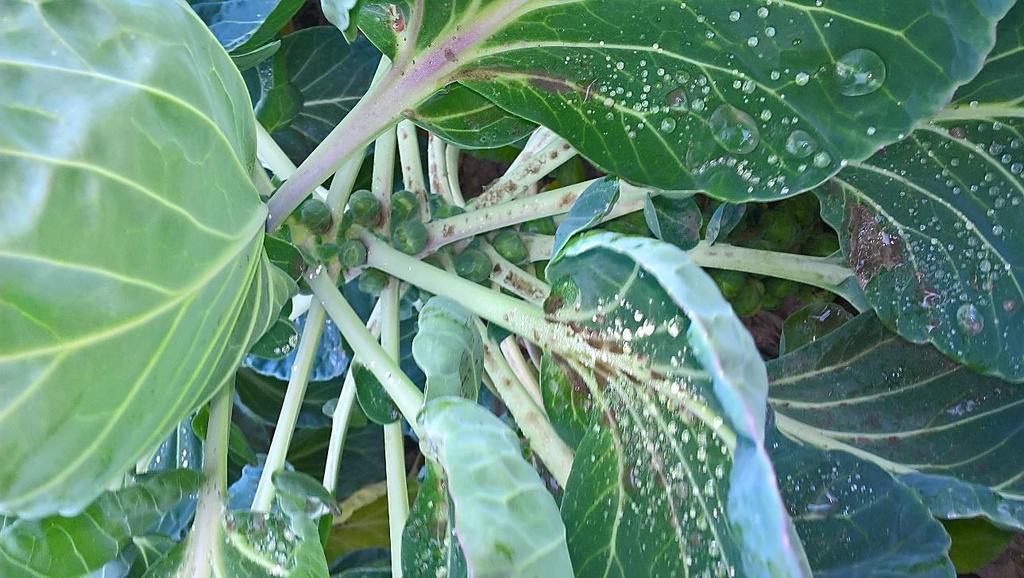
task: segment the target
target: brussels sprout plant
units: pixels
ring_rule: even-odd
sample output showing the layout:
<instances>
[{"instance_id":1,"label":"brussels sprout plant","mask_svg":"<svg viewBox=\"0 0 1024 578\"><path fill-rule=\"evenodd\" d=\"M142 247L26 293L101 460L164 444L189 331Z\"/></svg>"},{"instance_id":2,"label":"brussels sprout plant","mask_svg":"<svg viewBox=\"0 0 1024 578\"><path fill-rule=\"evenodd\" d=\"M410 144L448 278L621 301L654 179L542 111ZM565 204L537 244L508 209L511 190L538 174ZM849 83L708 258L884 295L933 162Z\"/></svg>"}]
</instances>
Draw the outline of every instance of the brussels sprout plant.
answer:
<instances>
[{"instance_id":1,"label":"brussels sprout plant","mask_svg":"<svg viewBox=\"0 0 1024 578\"><path fill-rule=\"evenodd\" d=\"M1024 524L1024 6L1011 0L341 0L0 0L0 577L21 577L866 577L941 577L976 571L995 558Z\"/></svg>"}]
</instances>

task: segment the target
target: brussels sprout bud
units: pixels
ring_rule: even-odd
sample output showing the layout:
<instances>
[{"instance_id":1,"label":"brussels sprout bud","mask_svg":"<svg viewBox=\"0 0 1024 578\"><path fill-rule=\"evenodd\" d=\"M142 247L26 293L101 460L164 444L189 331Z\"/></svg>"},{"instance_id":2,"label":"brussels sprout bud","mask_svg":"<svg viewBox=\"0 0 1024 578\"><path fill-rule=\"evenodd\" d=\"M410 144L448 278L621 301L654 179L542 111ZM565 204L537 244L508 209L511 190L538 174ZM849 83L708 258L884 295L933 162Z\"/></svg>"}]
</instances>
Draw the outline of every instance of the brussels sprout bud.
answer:
<instances>
[{"instance_id":1,"label":"brussels sprout bud","mask_svg":"<svg viewBox=\"0 0 1024 578\"><path fill-rule=\"evenodd\" d=\"M410 255L414 255L420 253L426 247L428 234L425 225L421 222L417 220L410 220L399 224L394 230L392 237L392 244L397 250Z\"/></svg>"},{"instance_id":2,"label":"brussels sprout bud","mask_svg":"<svg viewBox=\"0 0 1024 578\"><path fill-rule=\"evenodd\" d=\"M750 316L755 314L761 310L764 291L764 287L760 280L750 279L744 286L738 295L731 301L733 308L737 315L742 316Z\"/></svg>"},{"instance_id":3,"label":"brussels sprout bud","mask_svg":"<svg viewBox=\"0 0 1024 578\"><path fill-rule=\"evenodd\" d=\"M775 213L769 213L767 217L767 222L763 231L764 239L784 249L794 246L799 241L800 233L800 226L796 218L792 213L786 212L779 212Z\"/></svg>"},{"instance_id":4,"label":"brussels sprout bud","mask_svg":"<svg viewBox=\"0 0 1024 578\"><path fill-rule=\"evenodd\" d=\"M380 294L387 284L388 279L385 273L376 269L368 269L359 276L358 283L358 288L363 292L375 296Z\"/></svg>"},{"instance_id":5,"label":"brussels sprout bud","mask_svg":"<svg viewBox=\"0 0 1024 578\"><path fill-rule=\"evenodd\" d=\"M394 193L391 197L391 222L393 226L397 225L411 219L418 218L420 213L420 206L417 198L415 194L406 190L402 190Z\"/></svg>"},{"instance_id":6,"label":"brussels sprout bud","mask_svg":"<svg viewBox=\"0 0 1024 578\"><path fill-rule=\"evenodd\" d=\"M747 274L741 272L729 270L713 270L709 273L717 284L724 297L731 299L735 298L742 290L746 282Z\"/></svg>"},{"instance_id":7,"label":"brussels sprout bud","mask_svg":"<svg viewBox=\"0 0 1024 578\"><path fill-rule=\"evenodd\" d=\"M489 258L485 253L478 249L472 248L468 248L454 258L454 262L456 273L460 276L468 280L479 283L488 279L490 275L492 264Z\"/></svg>"},{"instance_id":8,"label":"brussels sprout bud","mask_svg":"<svg viewBox=\"0 0 1024 578\"><path fill-rule=\"evenodd\" d=\"M812 256L827 257L838 251L840 247L836 235L830 232L826 232L815 235L806 245L805 251Z\"/></svg>"},{"instance_id":9,"label":"brussels sprout bud","mask_svg":"<svg viewBox=\"0 0 1024 578\"><path fill-rule=\"evenodd\" d=\"M357 240L349 240L338 246L337 254L341 265L346 268L352 268L359 267L365 264L367 259L367 251L365 245L361 242Z\"/></svg>"},{"instance_id":10,"label":"brussels sprout bud","mask_svg":"<svg viewBox=\"0 0 1024 578\"><path fill-rule=\"evenodd\" d=\"M521 225L521 230L526 233L532 233L548 235L554 235L556 231L556 227L554 221L551 217L546 217L525 222Z\"/></svg>"},{"instance_id":11,"label":"brussels sprout bud","mask_svg":"<svg viewBox=\"0 0 1024 578\"><path fill-rule=\"evenodd\" d=\"M321 234L330 229L332 222L332 216L329 207L323 202L315 198L308 198L301 205L299 211L299 219L302 224L310 230L316 233Z\"/></svg>"},{"instance_id":12,"label":"brussels sprout bud","mask_svg":"<svg viewBox=\"0 0 1024 578\"><path fill-rule=\"evenodd\" d=\"M499 232L495 237L493 241L493 245L496 251L503 257L514 264L518 265L523 263L529 258L529 251L519 235L515 231L506 229Z\"/></svg>"},{"instance_id":13,"label":"brussels sprout bud","mask_svg":"<svg viewBox=\"0 0 1024 578\"><path fill-rule=\"evenodd\" d=\"M365 190L354 191L349 200L349 210L355 223L365 226L373 226L378 220L381 209L380 201L369 191Z\"/></svg>"},{"instance_id":14,"label":"brussels sprout bud","mask_svg":"<svg viewBox=\"0 0 1024 578\"><path fill-rule=\"evenodd\" d=\"M453 205L442 205L433 211L433 219L438 220L466 213L463 208Z\"/></svg>"},{"instance_id":15,"label":"brussels sprout bud","mask_svg":"<svg viewBox=\"0 0 1024 578\"><path fill-rule=\"evenodd\" d=\"M785 279L771 278L764 281L765 290L767 295L781 299L797 292L798 288L797 283Z\"/></svg>"}]
</instances>

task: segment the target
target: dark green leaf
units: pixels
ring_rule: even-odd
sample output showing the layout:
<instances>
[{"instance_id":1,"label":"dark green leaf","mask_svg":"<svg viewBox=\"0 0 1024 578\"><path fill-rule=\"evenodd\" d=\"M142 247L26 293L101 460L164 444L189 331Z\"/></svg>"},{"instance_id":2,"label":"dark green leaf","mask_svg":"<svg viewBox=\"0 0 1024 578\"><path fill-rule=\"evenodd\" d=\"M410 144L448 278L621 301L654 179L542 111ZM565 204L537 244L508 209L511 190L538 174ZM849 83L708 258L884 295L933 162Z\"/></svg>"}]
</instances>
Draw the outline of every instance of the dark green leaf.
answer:
<instances>
[{"instance_id":1,"label":"dark green leaf","mask_svg":"<svg viewBox=\"0 0 1024 578\"><path fill-rule=\"evenodd\" d=\"M1024 465L1019 448L1024 442L1024 388L989 377L977 375L928 346L910 344L886 330L873 314L863 314L822 338L769 364L771 403L776 412L778 427L786 434L818 447L845 450L903 477L904 482L920 491L926 502L938 516L971 517L983 515L1004 526L1024 528Z\"/></svg>"},{"instance_id":2,"label":"dark green leaf","mask_svg":"<svg viewBox=\"0 0 1024 578\"><path fill-rule=\"evenodd\" d=\"M482 339L472 315L455 301L444 297L432 297L420 311L418 332L412 341L412 354L426 376L425 395L426 400L444 396L459 396L476 401L483 375L484 352Z\"/></svg>"},{"instance_id":3,"label":"dark green leaf","mask_svg":"<svg viewBox=\"0 0 1024 578\"><path fill-rule=\"evenodd\" d=\"M429 461L425 467L426 473L410 512L403 534L402 550L404 574L412 578L434 578L441 576L448 578L464 578L468 576L467 562L455 531L455 514L444 472L440 466Z\"/></svg>"},{"instance_id":4,"label":"dark green leaf","mask_svg":"<svg viewBox=\"0 0 1024 578\"><path fill-rule=\"evenodd\" d=\"M261 375L249 369L243 368L236 373L236 390L239 400L246 409L266 425L273 426L277 423L287 388L287 382L273 377ZM308 384L297 421L297 428L317 428L329 426L330 420L322 411L323 405L338 396L342 385L341 378L328 381L312 381Z\"/></svg>"},{"instance_id":5,"label":"dark green leaf","mask_svg":"<svg viewBox=\"0 0 1024 578\"><path fill-rule=\"evenodd\" d=\"M746 212L746 205L741 204L721 203L715 210L708 222L705 234L706 241L712 245L719 241L724 241L742 220Z\"/></svg>"},{"instance_id":6,"label":"dark green leaf","mask_svg":"<svg viewBox=\"0 0 1024 578\"><path fill-rule=\"evenodd\" d=\"M356 383L357 399L362 410L371 421L383 425L392 423L401 417L397 407L383 387L370 370L360 363L356 362L354 366L353 375Z\"/></svg>"},{"instance_id":7,"label":"dark green leaf","mask_svg":"<svg viewBox=\"0 0 1024 578\"><path fill-rule=\"evenodd\" d=\"M795 350L823 337L855 317L841 305L834 303L813 303L805 306L792 314L784 321L779 348L779 356Z\"/></svg>"},{"instance_id":8,"label":"dark green leaf","mask_svg":"<svg viewBox=\"0 0 1024 578\"><path fill-rule=\"evenodd\" d=\"M582 192L556 231L551 255L557 257L572 238L578 234L587 230L599 223L609 212L615 204L619 197L619 181L611 178L606 178L594 182Z\"/></svg>"},{"instance_id":9,"label":"dark green leaf","mask_svg":"<svg viewBox=\"0 0 1024 578\"><path fill-rule=\"evenodd\" d=\"M459 559L458 548L473 576L573 576L572 567L566 545L565 531L554 500L537 473L524 459L517 434L498 418L474 402L458 397L443 397L428 402L420 414L421 448L434 464L433 480L422 491L433 499L433 507L426 503L424 510L448 510L446 515L419 510L403 540L412 550L403 560L403 572L410 576L434 577L439 575L429 562L442 562L443 576L466 575L460 565L448 563ZM433 552L448 547L449 553ZM427 552L416 552L415 548L425 548ZM443 475L444 487L437 483Z\"/></svg>"},{"instance_id":10,"label":"dark green leaf","mask_svg":"<svg viewBox=\"0 0 1024 578\"><path fill-rule=\"evenodd\" d=\"M535 0L435 1L421 14L413 14L413 0L375 0L364 6L359 24L377 46L397 62L416 61L410 97L431 92L455 79L512 112L554 130L603 170L631 181L663 189L705 190L713 196L734 201L754 199L772 200L816 186L837 172L843 160L862 160L938 112L956 86L974 76L992 45L991 30L1014 0L903 0L898 3L789 1L785 2L700 0L585 0L558 3Z\"/></svg>"},{"instance_id":11,"label":"dark green leaf","mask_svg":"<svg viewBox=\"0 0 1024 578\"><path fill-rule=\"evenodd\" d=\"M528 136L536 129L536 125L504 110L474 91L458 83L444 88L418 107L409 116L415 123L448 142L465 149L493 149L513 144Z\"/></svg>"},{"instance_id":12,"label":"dark green leaf","mask_svg":"<svg viewBox=\"0 0 1024 578\"><path fill-rule=\"evenodd\" d=\"M710 278L679 249L663 242L601 233L575 240L548 269L554 289L545 307L546 319L569 329L569 337L546 343L557 363L544 365L547 380L555 367L565 374L560 386L577 406L559 431L586 432L578 448L561 506L577 576L604 576L610 567L616 576L664 576L721 572L770 576L810 576L796 534L785 511L763 443L767 382L764 366L752 340ZM568 413L549 410L556 423Z\"/></svg>"},{"instance_id":13,"label":"dark green leaf","mask_svg":"<svg viewBox=\"0 0 1024 578\"><path fill-rule=\"evenodd\" d=\"M932 343L947 355L981 372L1015 381L1024 381L1024 274L1021 269L1024 239L1018 232L1024 224L1024 52L1024 4L1018 4L999 26L997 45L978 78L958 91L951 107L930 124L923 125L904 141L887 148L864 163L853 163L830 185L819 190L823 216L839 232L842 248L867 298L886 324L915 343Z\"/></svg>"},{"instance_id":14,"label":"dark green leaf","mask_svg":"<svg viewBox=\"0 0 1024 578\"><path fill-rule=\"evenodd\" d=\"M288 124L276 128L272 135L295 164L301 163L323 139L345 116L365 93L373 77L380 55L365 39L349 44L338 30L332 27L325 26L304 29L282 38L282 46L273 63L273 82L292 86L296 92L264 94L260 102L280 100L278 104L267 103L262 106L287 107L289 99L298 99L298 106L295 115Z\"/></svg>"},{"instance_id":15,"label":"dark green leaf","mask_svg":"<svg viewBox=\"0 0 1024 578\"><path fill-rule=\"evenodd\" d=\"M544 405L554 427L560 438L572 448L576 448L591 429L595 418L594 400L587 385L565 361L556 355L546 352L542 358L540 373L540 381ZM575 296L560 295L565 285L553 287L553 296L574 299Z\"/></svg>"},{"instance_id":16,"label":"dark green leaf","mask_svg":"<svg viewBox=\"0 0 1024 578\"><path fill-rule=\"evenodd\" d=\"M643 213L648 227L655 238L672 244L684 250L689 250L699 244L703 216L693 197L678 197L669 195L649 196L645 200Z\"/></svg>"},{"instance_id":17,"label":"dark green leaf","mask_svg":"<svg viewBox=\"0 0 1024 578\"><path fill-rule=\"evenodd\" d=\"M267 59L271 57L280 49L281 41L275 41L248 52L232 55L232 59L239 71L245 71L256 66Z\"/></svg>"},{"instance_id":18,"label":"dark green leaf","mask_svg":"<svg viewBox=\"0 0 1024 578\"><path fill-rule=\"evenodd\" d=\"M768 441L771 456L781 483L782 494L802 540L816 578L862 578L868 576L898 576L902 578L945 578L954 576L952 563L947 555L951 540L940 524L912 490L875 465L841 451L823 451L801 445L775 432Z\"/></svg>"},{"instance_id":19,"label":"dark green leaf","mask_svg":"<svg viewBox=\"0 0 1024 578\"><path fill-rule=\"evenodd\" d=\"M303 4L303 0L188 0L191 6L207 25L226 50L238 54L248 53L261 47L273 40L280 29L286 25Z\"/></svg>"},{"instance_id":20,"label":"dark green leaf","mask_svg":"<svg viewBox=\"0 0 1024 578\"><path fill-rule=\"evenodd\" d=\"M5 440L0 476L0 511L36 516L80 510L160 442L176 424L202 404L234 371L247 349L275 317L292 288L265 258L262 240L267 211L250 179L255 161L255 133L246 90L232 62L185 3L133 3L85 0L74 3L5 4L0 78L0 258L0 328L0 388L5 394L0 416L0 439Z\"/></svg>"},{"instance_id":21,"label":"dark green leaf","mask_svg":"<svg viewBox=\"0 0 1024 578\"><path fill-rule=\"evenodd\" d=\"M362 488L368 485L385 479L383 434L380 426L371 424L358 428L350 428L347 436L340 466L339 484L336 493L339 498L345 498ZM326 456L330 435L330 428L297 430L289 450L288 461L297 470L316 477L322 477L324 471Z\"/></svg>"},{"instance_id":22,"label":"dark green leaf","mask_svg":"<svg viewBox=\"0 0 1024 578\"><path fill-rule=\"evenodd\" d=\"M288 355L298 343L298 333L295 323L290 320L286 312L278 317L263 336L251 347L249 354L266 359L281 359Z\"/></svg>"},{"instance_id":23,"label":"dark green leaf","mask_svg":"<svg viewBox=\"0 0 1024 578\"><path fill-rule=\"evenodd\" d=\"M242 431L236 424L231 423L228 443L229 459L239 467L246 465L255 465L258 461L258 457L251 447ZM198 411L191 425L196 436L201 439L205 439L209 420L209 410L205 407Z\"/></svg>"},{"instance_id":24,"label":"dark green leaf","mask_svg":"<svg viewBox=\"0 0 1024 578\"><path fill-rule=\"evenodd\" d=\"M81 513L72 517L53 516L35 520L19 519L0 530L0 574L6 578L33 578L41 576L80 576L97 570L116 558L131 542L133 537L141 536L153 530L167 512L200 487L200 474L187 470L176 470L140 478L137 483L119 490L105 492Z\"/></svg>"}]
</instances>

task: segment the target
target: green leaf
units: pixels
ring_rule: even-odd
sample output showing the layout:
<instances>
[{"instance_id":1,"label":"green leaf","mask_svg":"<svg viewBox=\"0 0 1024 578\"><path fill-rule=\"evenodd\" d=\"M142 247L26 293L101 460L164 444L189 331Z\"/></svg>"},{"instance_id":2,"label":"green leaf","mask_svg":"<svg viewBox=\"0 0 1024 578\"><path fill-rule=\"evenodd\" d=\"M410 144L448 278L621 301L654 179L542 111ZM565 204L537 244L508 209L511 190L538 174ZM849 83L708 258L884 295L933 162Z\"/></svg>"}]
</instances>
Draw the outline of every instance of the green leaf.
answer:
<instances>
[{"instance_id":1,"label":"green leaf","mask_svg":"<svg viewBox=\"0 0 1024 578\"><path fill-rule=\"evenodd\" d=\"M327 20L333 24L343 35L347 41L354 42L358 36L358 32L356 18L358 14L359 6L364 0L322 0L320 1L322 11Z\"/></svg>"},{"instance_id":2,"label":"green leaf","mask_svg":"<svg viewBox=\"0 0 1024 578\"><path fill-rule=\"evenodd\" d=\"M445 396L459 396L475 401L482 381L484 359L483 342L472 315L458 303L445 297L432 297L419 313L419 330L412 342L412 352L415 360L426 375L425 396L427 400Z\"/></svg>"},{"instance_id":3,"label":"green leaf","mask_svg":"<svg viewBox=\"0 0 1024 578\"><path fill-rule=\"evenodd\" d=\"M268 263L261 244L267 211L249 177L255 161L255 133L245 88L232 62L186 4L175 2L144 4L91 0L71 3L6 5L0 84L6 87L0 99L0 286L0 404L0 438L6 441L0 472L0 511L34 517L80 511L202 403L232 374L247 349L272 321L291 291L288 280Z\"/></svg>"},{"instance_id":4,"label":"green leaf","mask_svg":"<svg viewBox=\"0 0 1024 578\"><path fill-rule=\"evenodd\" d=\"M953 566L947 554L951 539L914 492L877 466L842 451L822 451L804 446L775 433L767 444L780 481L782 493L808 555L815 576L822 578L860 578L867 576L932 577L945 578L954 576Z\"/></svg>"},{"instance_id":5,"label":"green leaf","mask_svg":"<svg viewBox=\"0 0 1024 578\"><path fill-rule=\"evenodd\" d=\"M240 468L245 465L256 465L259 460L256 454L250 446L240 427L236 423L231 423L228 441L229 459L235 463ZM209 417L209 409L203 406L197 413L191 424L196 436L201 439L205 439L207 432Z\"/></svg>"},{"instance_id":6,"label":"green leaf","mask_svg":"<svg viewBox=\"0 0 1024 578\"><path fill-rule=\"evenodd\" d=\"M263 106L275 108L288 107L291 100L296 100L295 114L287 123L276 127L271 134L295 164L301 163L334 127L338 125L368 89L379 60L379 53L364 39L349 44L338 30L329 26L303 29L282 38L282 46L273 63L273 83L291 86L294 91L265 93L260 100Z\"/></svg>"},{"instance_id":7,"label":"green leaf","mask_svg":"<svg viewBox=\"0 0 1024 578\"><path fill-rule=\"evenodd\" d=\"M1008 546L1015 533L999 529L984 520L976 519L965 519L963 520L946 520L943 524L952 541L950 552L950 557L958 573L964 574L977 571L991 562Z\"/></svg>"},{"instance_id":8,"label":"green leaf","mask_svg":"<svg viewBox=\"0 0 1024 578\"><path fill-rule=\"evenodd\" d=\"M97 570L114 559L138 537L154 529L164 515L199 487L201 477L196 471L175 470L141 478L134 484L118 490L103 493L81 513L72 517L52 516L36 520L18 519L0 529L0 574L7 578L32 578L40 576L80 576Z\"/></svg>"},{"instance_id":9,"label":"green leaf","mask_svg":"<svg viewBox=\"0 0 1024 578\"><path fill-rule=\"evenodd\" d=\"M384 480L365 487L354 493L340 504L341 515L336 517L326 545L327 558L331 560L356 551L372 548L389 548L390 542L387 496L387 485ZM410 501L415 500L418 485L414 479L409 479L407 485Z\"/></svg>"},{"instance_id":10,"label":"green leaf","mask_svg":"<svg viewBox=\"0 0 1024 578\"><path fill-rule=\"evenodd\" d=\"M351 428L346 438L341 461L338 487L336 493L339 498L347 497L365 486L385 479L385 473L383 434L380 426L372 424L357 428ZM330 437L330 427L314 429L301 429L296 431L288 454L288 463L292 464L296 470L312 476L321 477L326 466L326 455Z\"/></svg>"},{"instance_id":11,"label":"green leaf","mask_svg":"<svg viewBox=\"0 0 1024 578\"><path fill-rule=\"evenodd\" d=\"M298 343L298 333L295 323L291 321L286 312L279 316L260 339L250 348L249 354L266 359L281 359L287 356Z\"/></svg>"},{"instance_id":12,"label":"green leaf","mask_svg":"<svg viewBox=\"0 0 1024 578\"><path fill-rule=\"evenodd\" d=\"M557 505L537 473L524 459L517 435L498 418L472 401L457 397L444 397L429 401L420 414L421 446L427 458L434 463L435 482L443 477L448 492L437 492L438 486L426 482L423 491L433 502L433 509L450 507L447 518L453 539L430 543L417 542L414 527L428 521L418 515L425 513L418 508L416 517L410 520L403 542L414 547L404 548L403 571L408 576L439 576L421 563L425 554L414 552L419 547L435 551L446 542L448 548L459 549L472 576L482 577L573 576L572 567L566 545L565 529L559 517ZM462 574L446 564L445 576ZM417 498L416 507L423 506L422 498Z\"/></svg>"},{"instance_id":13,"label":"green leaf","mask_svg":"<svg viewBox=\"0 0 1024 578\"><path fill-rule=\"evenodd\" d=\"M832 184L818 191L824 218L839 232L842 248L867 298L886 324L914 343L932 343L944 353L980 372L1016 381L1024 381L1024 275L1020 269L1024 240L1017 232L1024 222L1024 85L1024 39L1024 5L1018 4L1000 25L997 44L984 69L974 81L958 91L951 107L931 123L923 125L904 141L887 148L864 163L852 163Z\"/></svg>"},{"instance_id":14,"label":"green leaf","mask_svg":"<svg viewBox=\"0 0 1024 578\"><path fill-rule=\"evenodd\" d=\"M619 181L611 178L604 178L593 183L582 192L556 230L552 253L552 257L557 257L571 239L578 234L591 228L600 222L611 210L619 198Z\"/></svg>"},{"instance_id":15,"label":"green leaf","mask_svg":"<svg viewBox=\"0 0 1024 578\"><path fill-rule=\"evenodd\" d=\"M264 46L275 38L279 30L283 28L303 5L303 0L188 0L193 9L207 25L226 50L235 54L244 54Z\"/></svg>"},{"instance_id":16,"label":"green leaf","mask_svg":"<svg viewBox=\"0 0 1024 578\"><path fill-rule=\"evenodd\" d=\"M863 314L822 338L769 364L771 405L776 412L779 429L787 435L821 448L844 450L902 476L901 480L918 490L936 515L944 517L971 517L983 515L1003 526L1024 529L1024 466L1018 449L1024 441L1024 388L971 372L930 347L909 343L887 331L873 314Z\"/></svg>"},{"instance_id":17,"label":"green leaf","mask_svg":"<svg viewBox=\"0 0 1024 578\"><path fill-rule=\"evenodd\" d=\"M708 243L712 245L719 241L724 241L728 236L739 224L743 218L746 212L746 205L742 204L721 203L714 211L707 225L705 236Z\"/></svg>"},{"instance_id":18,"label":"green leaf","mask_svg":"<svg viewBox=\"0 0 1024 578\"><path fill-rule=\"evenodd\" d=\"M527 137L537 128L535 124L505 111L479 94L462 85L455 84L445 87L416 108L408 117L418 125L446 141L465 149L494 149L516 143Z\"/></svg>"},{"instance_id":19,"label":"green leaf","mask_svg":"<svg viewBox=\"0 0 1024 578\"><path fill-rule=\"evenodd\" d=\"M399 419L401 415L397 407L381 384L369 369L357 361L354 365L353 374L356 384L357 399L360 407L369 419L375 423L385 425L392 423Z\"/></svg>"},{"instance_id":20,"label":"green leaf","mask_svg":"<svg viewBox=\"0 0 1024 578\"><path fill-rule=\"evenodd\" d=\"M684 250L689 250L699 245L703 216L693 197L679 197L668 195L648 196L645 200L643 212L648 227L655 238L672 244Z\"/></svg>"},{"instance_id":21,"label":"green leaf","mask_svg":"<svg viewBox=\"0 0 1024 578\"><path fill-rule=\"evenodd\" d=\"M812 188L836 173L844 160L861 160L911 131L918 122L932 117L947 101L954 88L974 76L992 45L992 29L1014 0L904 0L896 4L795 1L767 5L764 1L676 0L581 0L569 3L534 0L437 1L421 14L412 14L419 2L374 0L363 8L360 25L374 43L397 62L416 61L416 75L405 83L413 99L455 79L513 113L554 130L601 169L634 182L662 189L706 190L710 195L734 201L771 200Z\"/></svg>"},{"instance_id":22,"label":"green leaf","mask_svg":"<svg viewBox=\"0 0 1024 578\"><path fill-rule=\"evenodd\" d=\"M798 539L785 511L763 443L767 385L764 365L750 336L708 276L679 249L659 241L603 233L587 236L570 244L548 270L554 289L545 307L546 319L567 328L571 337L545 343L557 364L544 363L545 399L552 400L550 374L555 366L565 374L561 382L574 390L561 397L583 402L573 414L574 423L558 425L561 413L547 407L560 431L586 432L579 444L561 507L578 576L663 576L723 572L755 576L810 576Z\"/></svg>"},{"instance_id":23,"label":"green leaf","mask_svg":"<svg viewBox=\"0 0 1024 578\"><path fill-rule=\"evenodd\" d=\"M271 57L280 49L281 41L275 41L251 51L239 54L232 55L232 60L240 71L245 71L256 66Z\"/></svg>"},{"instance_id":24,"label":"green leaf","mask_svg":"<svg viewBox=\"0 0 1024 578\"><path fill-rule=\"evenodd\" d=\"M841 305L834 303L811 303L798 310L785 319L780 340L779 354L783 355L818 340L851 320L854 316Z\"/></svg>"},{"instance_id":25,"label":"green leaf","mask_svg":"<svg viewBox=\"0 0 1024 578\"><path fill-rule=\"evenodd\" d=\"M438 464L428 461L425 467L426 473L410 512L403 532L402 553L404 574L412 578L434 578L441 576L448 578L466 578L468 574L467 561L456 534L454 509L444 472Z\"/></svg>"}]
</instances>

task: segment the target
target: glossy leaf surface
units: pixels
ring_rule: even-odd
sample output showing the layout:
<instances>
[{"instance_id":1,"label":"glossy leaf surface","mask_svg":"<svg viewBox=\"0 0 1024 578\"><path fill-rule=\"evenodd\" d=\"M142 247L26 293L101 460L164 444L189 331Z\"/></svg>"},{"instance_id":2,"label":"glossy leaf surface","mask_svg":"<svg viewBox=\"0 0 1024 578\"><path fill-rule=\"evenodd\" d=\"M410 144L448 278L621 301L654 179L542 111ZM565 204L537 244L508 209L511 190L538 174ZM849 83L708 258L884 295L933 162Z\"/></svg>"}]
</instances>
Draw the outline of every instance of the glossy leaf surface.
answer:
<instances>
[{"instance_id":1,"label":"glossy leaf surface","mask_svg":"<svg viewBox=\"0 0 1024 578\"><path fill-rule=\"evenodd\" d=\"M0 574L7 578L32 578L40 576L81 576L100 569L115 559L132 544L132 540L154 530L163 517L189 495L199 488L200 476L196 471L176 470L145 477L122 489L105 492L79 515L68 517L53 516L36 520L17 520L0 529Z\"/></svg>"},{"instance_id":2,"label":"glossy leaf surface","mask_svg":"<svg viewBox=\"0 0 1024 578\"><path fill-rule=\"evenodd\" d=\"M495 577L572 576L573 572L566 544L565 530L553 498L534 469L524 460L517 435L498 418L474 402L458 397L444 397L428 402L418 418L422 432L421 445L427 458L433 461L447 488L447 496L439 495L433 506L438 509L450 498L453 510L448 517L453 520L454 538L449 548L460 548L464 556L467 575L477 577ZM428 569L416 567L411 556L403 560L404 570L408 575ZM428 547L437 548L442 544L436 542Z\"/></svg>"},{"instance_id":3,"label":"glossy leaf surface","mask_svg":"<svg viewBox=\"0 0 1024 578\"><path fill-rule=\"evenodd\" d=\"M448 142L465 149L493 149L513 144L527 137L537 128L535 124L505 111L479 94L462 85L454 84L443 89L416 108L408 117L417 124Z\"/></svg>"},{"instance_id":4,"label":"glossy leaf surface","mask_svg":"<svg viewBox=\"0 0 1024 578\"><path fill-rule=\"evenodd\" d=\"M922 496L937 515L960 518L984 515L1005 526L1024 528L1024 458L1018 449L1024 441L1024 387L973 373L929 346L914 345L887 331L873 314L864 314L819 340L769 364L771 381L770 400L776 412L778 426L784 433L818 447L845 450L901 476L910 486L921 489Z\"/></svg>"},{"instance_id":5,"label":"glossy leaf surface","mask_svg":"<svg viewBox=\"0 0 1024 578\"><path fill-rule=\"evenodd\" d=\"M1017 381L1024 379L1024 237L1019 234L1024 222L1024 59L1024 5L1018 4L999 26L997 44L978 78L959 90L950 108L899 143L887 148L867 161L849 166L832 184L819 190L823 216L839 233L844 252L868 300L886 324L914 343L931 343L955 359L985 373Z\"/></svg>"},{"instance_id":6,"label":"glossy leaf surface","mask_svg":"<svg viewBox=\"0 0 1024 578\"><path fill-rule=\"evenodd\" d=\"M854 578L892 576L911 578L946 578L956 575L948 554L950 539L940 524L912 490L879 467L842 451L823 451L803 446L775 432L767 444L780 479L782 492L817 578Z\"/></svg>"},{"instance_id":7,"label":"glossy leaf surface","mask_svg":"<svg viewBox=\"0 0 1024 578\"><path fill-rule=\"evenodd\" d=\"M290 291L288 280L269 265L261 247L266 210L249 178L255 158L254 129L245 88L231 60L184 3L164 2L151 5L93 0L81 3L5 3L0 57L0 223L0 438L5 439L5 458L0 469L0 511L37 515L80 510L215 391L233 372L247 348L273 320Z\"/></svg>"},{"instance_id":8,"label":"glossy leaf surface","mask_svg":"<svg viewBox=\"0 0 1024 578\"><path fill-rule=\"evenodd\" d=\"M602 169L631 181L663 189L705 190L711 195L729 200L774 199L816 186L837 172L841 161L866 159L880 146L896 140L943 107L956 86L974 76L992 45L991 31L1013 0L905 0L896 5L867 2L824 3L808 0L768 4L755 0L724 3L718 0L677 1L589 0L558 2L539 0L437 1L420 15L413 10L424 3L369 1L361 13L360 26L383 52L403 63L415 59L417 72L410 84L432 84L431 92L455 79L512 112L554 130Z\"/></svg>"},{"instance_id":9,"label":"glossy leaf surface","mask_svg":"<svg viewBox=\"0 0 1024 578\"><path fill-rule=\"evenodd\" d=\"M302 0L188 0L191 6L207 25L225 49L231 52L245 53L259 48L273 40L279 30L286 25L303 4Z\"/></svg>"},{"instance_id":10,"label":"glossy leaf surface","mask_svg":"<svg viewBox=\"0 0 1024 578\"><path fill-rule=\"evenodd\" d=\"M561 506L577 576L651 577L703 572L758 576L810 576L806 561L784 507L762 442L767 384L764 366L752 340L708 276L679 249L663 242L601 233L572 242L547 271L554 290L545 307L549 321L567 326L580 342L574 345L549 343L555 364L544 362L545 399L574 402L571 422L560 427L582 435ZM571 415L549 406L553 420ZM556 395L549 390L571 387L572 391ZM554 383L550 377L555 370L563 375Z\"/></svg>"}]
</instances>

